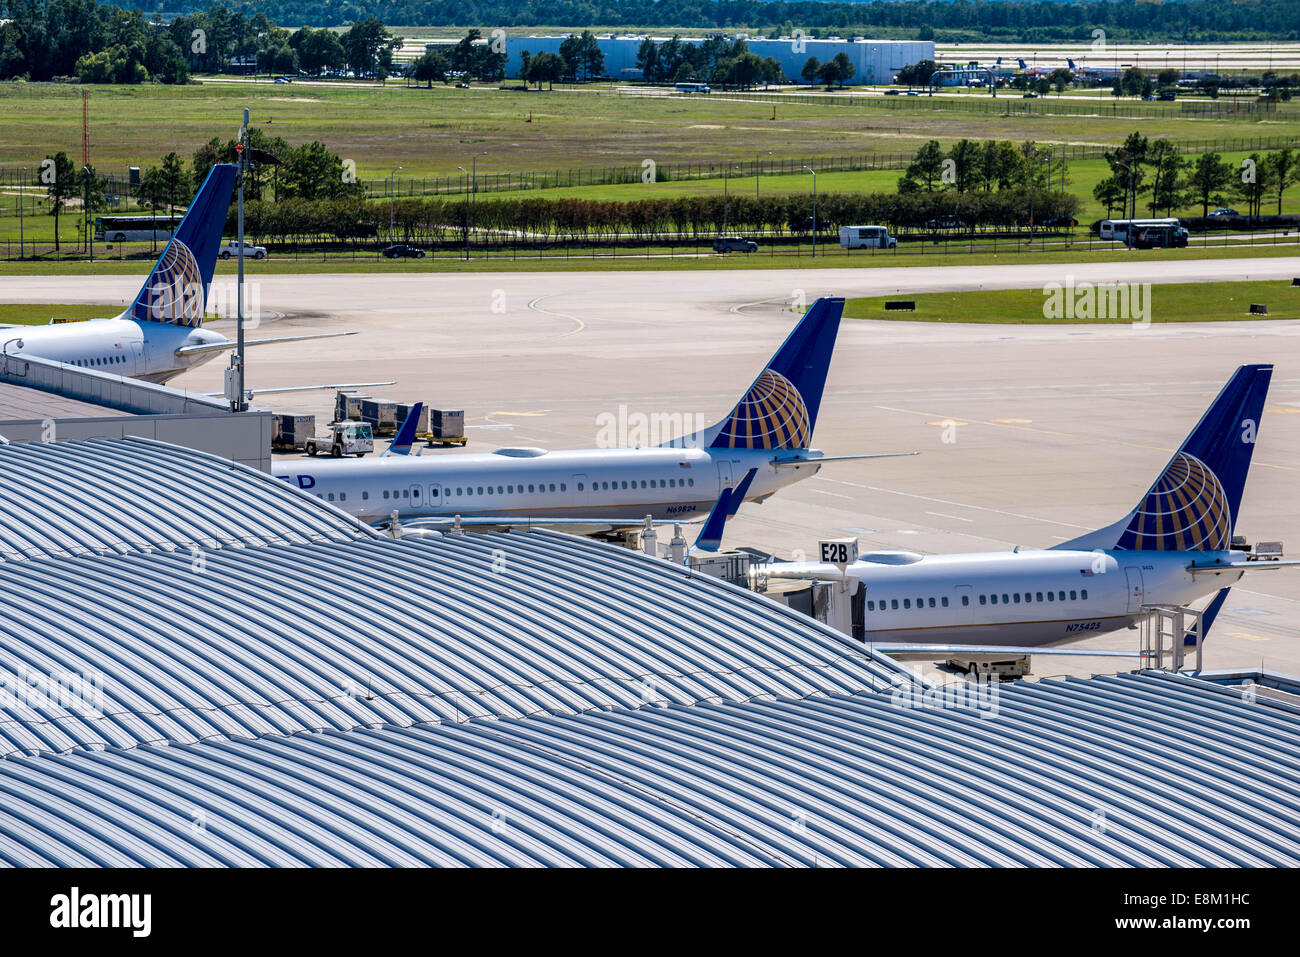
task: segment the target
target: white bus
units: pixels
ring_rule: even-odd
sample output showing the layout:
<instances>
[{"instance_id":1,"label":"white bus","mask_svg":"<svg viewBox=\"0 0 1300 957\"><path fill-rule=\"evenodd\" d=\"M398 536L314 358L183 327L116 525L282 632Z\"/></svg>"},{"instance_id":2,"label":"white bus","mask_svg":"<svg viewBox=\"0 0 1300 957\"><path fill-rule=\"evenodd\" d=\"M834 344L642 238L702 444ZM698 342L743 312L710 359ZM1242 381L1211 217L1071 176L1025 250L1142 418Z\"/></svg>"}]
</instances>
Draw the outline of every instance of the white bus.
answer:
<instances>
[{"instance_id":1,"label":"white bus","mask_svg":"<svg viewBox=\"0 0 1300 957\"><path fill-rule=\"evenodd\" d=\"M1153 227L1171 227L1176 230L1181 224L1179 218L1150 218L1146 219L1111 220L1107 219L1101 221L1098 231L1099 239L1122 242L1127 241L1130 230L1138 230Z\"/></svg>"},{"instance_id":2,"label":"white bus","mask_svg":"<svg viewBox=\"0 0 1300 957\"><path fill-rule=\"evenodd\" d=\"M711 92L711 88L707 84L700 82L680 82L675 85L675 91L679 93L700 93L707 94Z\"/></svg>"},{"instance_id":3,"label":"white bus","mask_svg":"<svg viewBox=\"0 0 1300 957\"><path fill-rule=\"evenodd\" d=\"M170 216L132 215L130 216L104 216L95 218L95 237L96 241L112 243L135 241L169 241L184 216Z\"/></svg>"},{"instance_id":4,"label":"white bus","mask_svg":"<svg viewBox=\"0 0 1300 957\"><path fill-rule=\"evenodd\" d=\"M873 248L892 249L897 247L897 239L889 235L887 228L883 226L873 225L863 226L845 226L840 228L839 237L841 247L846 249L865 248Z\"/></svg>"}]
</instances>

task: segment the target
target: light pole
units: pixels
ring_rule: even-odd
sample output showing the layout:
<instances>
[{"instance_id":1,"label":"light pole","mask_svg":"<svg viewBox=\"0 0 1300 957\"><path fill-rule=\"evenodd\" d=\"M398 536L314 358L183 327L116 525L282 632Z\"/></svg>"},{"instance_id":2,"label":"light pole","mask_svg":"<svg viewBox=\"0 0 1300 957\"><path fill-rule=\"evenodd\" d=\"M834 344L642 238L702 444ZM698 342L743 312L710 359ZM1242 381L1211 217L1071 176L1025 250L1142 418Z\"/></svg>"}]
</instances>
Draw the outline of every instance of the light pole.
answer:
<instances>
[{"instance_id":1,"label":"light pole","mask_svg":"<svg viewBox=\"0 0 1300 957\"><path fill-rule=\"evenodd\" d=\"M86 237L89 256L89 262L94 262L93 239L90 217L91 213L91 202L90 197L92 186L91 168L87 165L82 167L83 183L83 231Z\"/></svg>"},{"instance_id":2,"label":"light pole","mask_svg":"<svg viewBox=\"0 0 1300 957\"><path fill-rule=\"evenodd\" d=\"M816 171L807 165L803 165L802 169L809 171L812 175L813 179L813 186L812 197L813 201L812 212L812 258L815 258L817 247L817 215L816 217L817 202Z\"/></svg>"},{"instance_id":3,"label":"light pole","mask_svg":"<svg viewBox=\"0 0 1300 957\"><path fill-rule=\"evenodd\" d=\"M395 173L403 169L403 166L396 166L390 173L389 182L390 204L390 235L389 237L390 245L394 243L395 220L395 200L394 189Z\"/></svg>"},{"instance_id":4,"label":"light pole","mask_svg":"<svg viewBox=\"0 0 1300 957\"><path fill-rule=\"evenodd\" d=\"M766 153L762 153L756 154L755 163L755 173L756 181L755 192L756 202L760 197L759 191L760 161L759 157L763 155L772 156L774 151L766 151Z\"/></svg>"}]
</instances>

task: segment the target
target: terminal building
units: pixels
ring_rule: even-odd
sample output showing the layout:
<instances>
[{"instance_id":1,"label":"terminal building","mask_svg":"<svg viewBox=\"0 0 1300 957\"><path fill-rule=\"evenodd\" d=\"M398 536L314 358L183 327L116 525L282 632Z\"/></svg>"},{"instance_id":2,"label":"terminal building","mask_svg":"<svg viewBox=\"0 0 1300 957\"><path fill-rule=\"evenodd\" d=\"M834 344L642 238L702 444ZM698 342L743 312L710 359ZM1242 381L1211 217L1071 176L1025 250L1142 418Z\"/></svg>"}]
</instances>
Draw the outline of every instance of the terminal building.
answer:
<instances>
[{"instance_id":1,"label":"terminal building","mask_svg":"<svg viewBox=\"0 0 1300 957\"><path fill-rule=\"evenodd\" d=\"M840 53L847 55L855 69L848 85L889 85L900 69L926 59L934 60L935 50L933 41L906 41L880 40L861 37L816 39L803 36L774 38L750 37L742 34L731 38L744 38L751 52L762 58L776 59L791 82L800 82L800 72L810 57L826 63ZM633 80L642 78L637 64L637 54L647 35L598 35L597 41L605 60L605 75L613 79ZM506 37L507 78L518 79L525 51L532 56L542 52L557 53L568 34L549 36ZM398 54L398 59L413 59L429 49L454 46L459 38L440 38L423 41L409 41ZM681 37L681 43L700 44L702 37ZM653 36L655 43L667 42L669 36Z\"/></svg>"},{"instance_id":2,"label":"terminal building","mask_svg":"<svg viewBox=\"0 0 1300 957\"><path fill-rule=\"evenodd\" d=\"M0 587L0 865L27 866L1295 866L1300 863L1300 681L1263 671L1190 675L1165 671L1016 683L962 698L807 616L683 565L556 531L385 536L259 470L148 437L0 444L0 483L6 490Z\"/></svg>"}]
</instances>

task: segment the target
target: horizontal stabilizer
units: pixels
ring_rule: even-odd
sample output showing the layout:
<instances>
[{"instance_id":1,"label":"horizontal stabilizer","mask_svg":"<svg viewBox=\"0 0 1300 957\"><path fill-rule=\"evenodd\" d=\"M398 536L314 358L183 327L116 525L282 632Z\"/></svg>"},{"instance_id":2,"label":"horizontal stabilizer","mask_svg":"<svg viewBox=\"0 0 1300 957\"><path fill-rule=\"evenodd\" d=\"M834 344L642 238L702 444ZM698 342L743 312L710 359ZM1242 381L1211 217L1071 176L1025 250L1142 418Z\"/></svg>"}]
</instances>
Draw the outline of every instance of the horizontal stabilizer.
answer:
<instances>
[{"instance_id":1,"label":"horizontal stabilizer","mask_svg":"<svg viewBox=\"0 0 1300 957\"><path fill-rule=\"evenodd\" d=\"M881 453L835 456L791 456L774 458L770 463L777 468L787 468L831 462L913 456L920 455L919 451L911 451L907 452Z\"/></svg>"},{"instance_id":2,"label":"horizontal stabilizer","mask_svg":"<svg viewBox=\"0 0 1300 957\"><path fill-rule=\"evenodd\" d=\"M278 337L250 340L245 340L245 347L287 342L302 341L356 335L355 331L325 333ZM175 351L176 356L184 356L209 352L233 350L238 347L237 341L231 340L179 347Z\"/></svg>"}]
</instances>

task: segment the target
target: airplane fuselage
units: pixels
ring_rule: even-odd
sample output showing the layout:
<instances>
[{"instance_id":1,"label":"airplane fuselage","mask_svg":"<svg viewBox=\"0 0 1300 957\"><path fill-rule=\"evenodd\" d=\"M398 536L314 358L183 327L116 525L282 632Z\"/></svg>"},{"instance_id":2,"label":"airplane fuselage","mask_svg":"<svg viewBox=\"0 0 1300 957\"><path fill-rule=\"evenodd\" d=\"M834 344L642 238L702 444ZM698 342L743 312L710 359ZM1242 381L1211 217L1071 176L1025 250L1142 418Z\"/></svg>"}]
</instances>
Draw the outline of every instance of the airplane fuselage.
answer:
<instances>
[{"instance_id":1,"label":"airplane fuselage","mask_svg":"<svg viewBox=\"0 0 1300 957\"><path fill-rule=\"evenodd\" d=\"M225 337L206 329L159 322L141 322L129 319L113 318L26 327L16 327L0 330L0 347L8 355L28 355L161 383L218 355L217 351L201 352L180 356L175 353L180 347L223 342Z\"/></svg>"},{"instance_id":2,"label":"airplane fuselage","mask_svg":"<svg viewBox=\"0 0 1300 957\"><path fill-rule=\"evenodd\" d=\"M746 500L760 499L819 470L815 459L795 467L774 468L772 450L669 448L620 449L561 450L503 449L491 453L380 457L354 460L283 460L273 463L273 474L371 524L384 523L397 511L400 519L464 515L511 520L598 518L639 522L649 515L658 520L692 520L706 516L724 488L734 488L751 467L757 470Z\"/></svg>"},{"instance_id":3,"label":"airplane fuselage","mask_svg":"<svg viewBox=\"0 0 1300 957\"><path fill-rule=\"evenodd\" d=\"M1245 552L1217 552L1024 550L1007 552L922 556L904 552L876 553L847 566L843 574L836 565L812 562L782 563L763 567L771 577L838 581L845 575L865 586L863 615L867 641L1033 646L1082 638L1126 628L1141 616L1143 605L1185 605L1235 583L1243 573L1240 569L1191 573L1188 565L1245 559Z\"/></svg>"}]
</instances>

